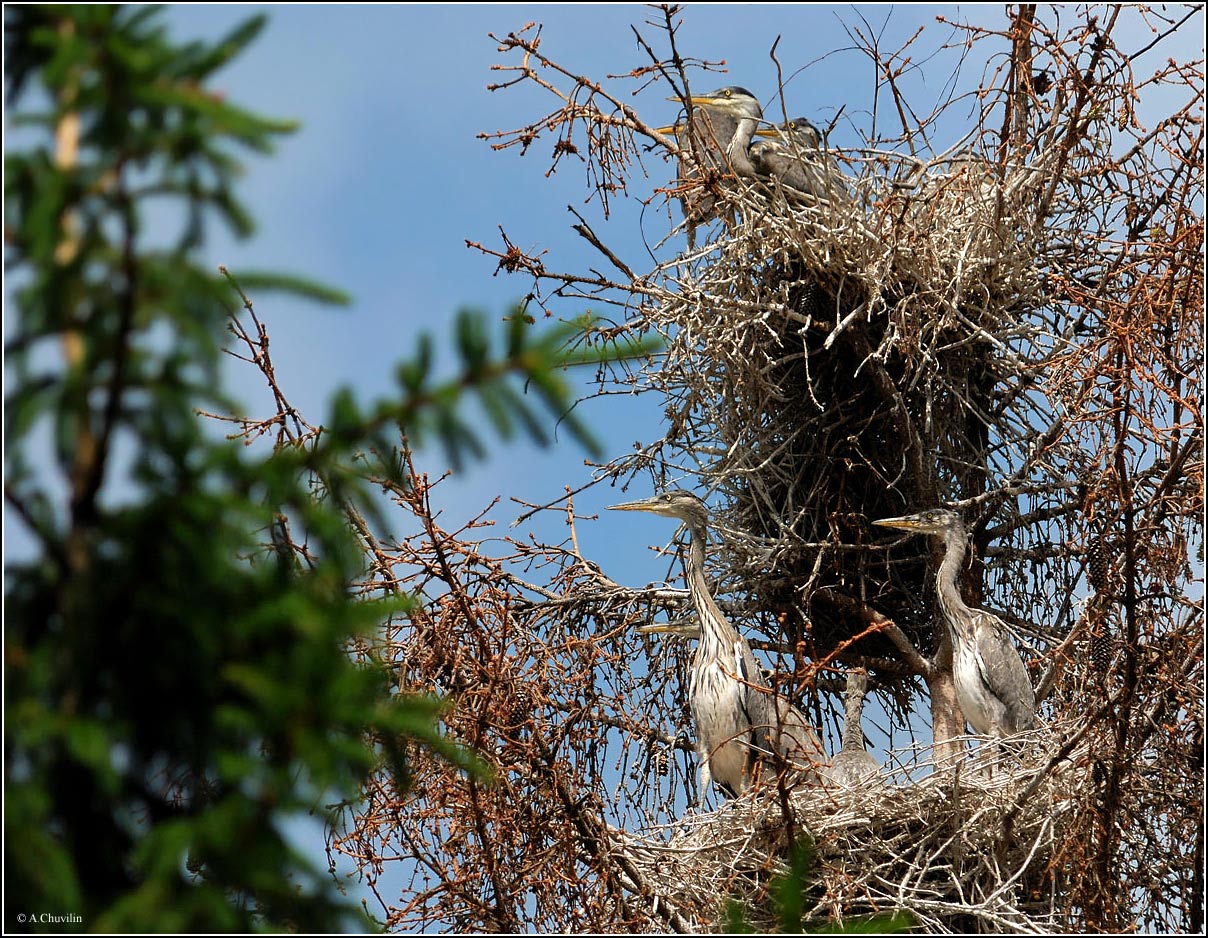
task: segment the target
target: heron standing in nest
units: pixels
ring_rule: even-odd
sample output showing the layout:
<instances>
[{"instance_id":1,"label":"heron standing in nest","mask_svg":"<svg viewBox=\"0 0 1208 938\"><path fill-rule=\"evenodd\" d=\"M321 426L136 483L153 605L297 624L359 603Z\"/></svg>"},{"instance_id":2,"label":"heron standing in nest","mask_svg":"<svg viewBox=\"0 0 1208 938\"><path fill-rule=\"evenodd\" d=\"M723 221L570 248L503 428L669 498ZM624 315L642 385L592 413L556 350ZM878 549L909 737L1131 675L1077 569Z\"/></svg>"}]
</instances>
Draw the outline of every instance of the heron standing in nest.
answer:
<instances>
[{"instance_id":1,"label":"heron standing in nest","mask_svg":"<svg viewBox=\"0 0 1208 938\"><path fill-rule=\"evenodd\" d=\"M824 773L832 782L845 787L859 787L873 784L879 777L880 767L874 757L866 750L861 718L864 700L868 689L868 675L864 669L855 669L848 673L845 695L845 720L842 735L842 748L833 758L829 768Z\"/></svg>"},{"instance_id":2,"label":"heron standing in nest","mask_svg":"<svg viewBox=\"0 0 1208 938\"><path fill-rule=\"evenodd\" d=\"M755 136L763 138L751 144L748 151L751 163L759 176L766 177L791 190L848 206L853 201L838 167L826 151L821 131L805 117L792 118L777 127L755 130Z\"/></svg>"},{"instance_id":3,"label":"heron standing in nest","mask_svg":"<svg viewBox=\"0 0 1208 938\"><path fill-rule=\"evenodd\" d=\"M753 772L761 757L774 765L782 759L804 780L817 781L816 765L825 764L825 753L812 728L797 708L771 690L750 646L727 619L713 599L704 575L705 547L708 511L701 499L686 491L674 490L641 500L610 506L613 510L642 511L678 519L688 527L690 540L686 563L687 586L699 621L694 626L657 625L645 627L645 632L667 632L697 636L699 641L691 667L688 697L697 731L697 747L700 760L700 788L703 795L714 781L732 798L750 786Z\"/></svg>"},{"instance_id":4,"label":"heron standing in nest","mask_svg":"<svg viewBox=\"0 0 1208 938\"><path fill-rule=\"evenodd\" d=\"M967 722L979 735L1002 738L1033 727L1035 712L1035 696L1025 665L1008 637L1005 622L989 612L967 606L956 583L967 551L967 534L959 513L938 507L909 516L879 520L875 524L920 534L928 534L943 541L945 552L936 577L936 590L942 616L951 637L954 653L954 681L957 700Z\"/></svg>"},{"instance_id":5,"label":"heron standing in nest","mask_svg":"<svg viewBox=\"0 0 1208 938\"><path fill-rule=\"evenodd\" d=\"M728 86L703 95L691 95L685 101L675 96L667 100L683 103L692 108L693 137L688 137L688 123L658 128L659 133L675 136L680 150L692 154L694 165L685 170L685 161L681 159L677 171L681 184L700 177L702 168L732 173L738 176L754 177L756 173L748 152L762 113L759 103L752 93L738 86ZM695 226L716 216L716 196L707 190L680 197L687 225L689 247L695 247Z\"/></svg>"}]
</instances>

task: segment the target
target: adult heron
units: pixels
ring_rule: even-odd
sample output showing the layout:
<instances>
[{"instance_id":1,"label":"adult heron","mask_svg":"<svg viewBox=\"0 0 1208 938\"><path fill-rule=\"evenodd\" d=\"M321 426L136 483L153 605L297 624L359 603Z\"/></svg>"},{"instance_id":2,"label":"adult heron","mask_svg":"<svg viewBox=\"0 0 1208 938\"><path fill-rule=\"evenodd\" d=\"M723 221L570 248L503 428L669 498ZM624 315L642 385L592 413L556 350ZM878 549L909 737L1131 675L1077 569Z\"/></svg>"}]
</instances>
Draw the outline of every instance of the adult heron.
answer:
<instances>
[{"instance_id":1,"label":"adult heron","mask_svg":"<svg viewBox=\"0 0 1208 938\"><path fill-rule=\"evenodd\" d=\"M658 133L675 135L680 151L692 154L692 163L686 166L683 158L678 162L677 173L681 183L699 178L702 170L710 169L753 178L756 172L747 153L762 115L760 103L751 92L738 86L728 86L703 95L692 95L685 99L675 97L666 99L693 107L691 125L694 132L690 138L687 123L658 128ZM716 216L716 195L707 191L698 191L680 198L686 221L690 248L695 246L695 226Z\"/></svg>"},{"instance_id":2,"label":"adult heron","mask_svg":"<svg viewBox=\"0 0 1208 938\"><path fill-rule=\"evenodd\" d=\"M687 586L699 621L694 627L659 625L645 627L646 632L674 632L698 636L699 641L691 667L688 697L697 731L701 793L707 791L712 780L733 798L750 785L753 772L761 757L773 764L784 759L803 779L817 780L816 766L826 763L825 751L803 715L785 698L772 691L750 647L724 615L711 595L704 573L705 547L708 511L701 499L684 490L672 490L641 500L610 506L613 510L642 511L679 519L689 528L690 541L686 561Z\"/></svg>"},{"instance_id":3,"label":"adult heron","mask_svg":"<svg viewBox=\"0 0 1208 938\"><path fill-rule=\"evenodd\" d=\"M760 138L750 145L748 152L752 164L757 174L774 180L791 190L849 205L851 197L838 167L826 151L821 131L805 117L797 117L775 127L756 130L754 135Z\"/></svg>"},{"instance_id":4,"label":"adult heron","mask_svg":"<svg viewBox=\"0 0 1208 938\"><path fill-rule=\"evenodd\" d=\"M842 748L833 758L825 774L831 781L846 787L855 787L870 784L879 777L880 767L876 760L866 749L861 723L863 704L868 688L868 673L862 669L855 669L848 673L845 694L845 720L842 735Z\"/></svg>"},{"instance_id":5,"label":"adult heron","mask_svg":"<svg viewBox=\"0 0 1208 938\"><path fill-rule=\"evenodd\" d=\"M954 653L954 681L957 699L965 718L978 734L1000 738L1021 732L1034 726L1035 694L1022 660L1008 637L1005 622L987 611L970 607L963 600L956 582L967 551L967 534L959 513L948 509L934 508L912 515L875 521L877 525L933 536L941 540L946 550L936 576L936 590L942 616L951 636Z\"/></svg>"}]
</instances>

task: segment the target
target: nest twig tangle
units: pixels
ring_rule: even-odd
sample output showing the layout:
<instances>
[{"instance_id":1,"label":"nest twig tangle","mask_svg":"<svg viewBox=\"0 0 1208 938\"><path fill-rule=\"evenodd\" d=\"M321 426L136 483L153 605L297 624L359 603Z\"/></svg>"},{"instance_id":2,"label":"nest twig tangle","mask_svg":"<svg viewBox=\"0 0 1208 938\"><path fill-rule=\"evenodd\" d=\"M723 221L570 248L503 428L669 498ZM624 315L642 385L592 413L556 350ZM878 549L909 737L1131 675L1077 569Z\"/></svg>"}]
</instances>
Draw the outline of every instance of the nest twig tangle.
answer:
<instances>
[{"instance_id":1,"label":"nest twig tangle","mask_svg":"<svg viewBox=\"0 0 1208 938\"><path fill-rule=\"evenodd\" d=\"M331 849L357 858L391 928L685 931L718 928L727 896L743 899L752 922L772 924L767 888L794 837L812 841L818 860L805 891L807 925L904 910L920 931L1202 930L1203 742L1202 478L1203 65L1147 55L1197 15L1116 7L1068 11L1022 7L994 30L945 23L943 48L964 49L945 98L924 109L909 101L900 50L882 51L860 26L849 34L882 78L832 135L851 199L818 198L700 166L676 184L669 156L690 167L693 156L638 113L716 66L687 59L676 46L677 9L654 11L658 41L637 30L649 61L620 78L594 81L552 58L534 25L499 39L505 82L539 88L556 103L548 115L490 140L534 152L553 138L553 167L581 164L603 221L574 227L603 260L584 273L555 272L542 253L478 246L525 280L533 310L585 299L616 314L582 341L655 334L665 342L661 356L600 373L599 394L657 394L666 420L656 437L597 470L594 483L692 487L711 502L714 588L734 622L766 655L771 679L805 711L833 727L843 666L869 667L884 723L888 781L876 790L750 792L714 811L686 808L695 792L683 646L638 635L634 625L688 612L681 589L625 589L579 552L573 498L560 500L569 540L556 546L514 537L505 557L488 558L471 531L439 531L421 477L402 505L422 522L422 534L377 557L379 575L423 598L420 611L393 624L383 653L398 664L401 685L448 694L447 731L481 751L497 777L486 785L418 752L411 791L384 780L335 827ZM969 601L1004 611L1042 697L1038 723L992 771L965 753L951 688L951 650L936 615L930 543L887 537L869 522L944 503L960 507L974 536L963 587ZM636 263L601 227L647 175L659 181L649 204L667 224L650 263ZM678 199L691 187L707 188L716 214L685 251ZM975 87L964 89L967 61L992 62ZM1156 115L1138 109L1152 98L1175 102Z\"/></svg>"}]
</instances>

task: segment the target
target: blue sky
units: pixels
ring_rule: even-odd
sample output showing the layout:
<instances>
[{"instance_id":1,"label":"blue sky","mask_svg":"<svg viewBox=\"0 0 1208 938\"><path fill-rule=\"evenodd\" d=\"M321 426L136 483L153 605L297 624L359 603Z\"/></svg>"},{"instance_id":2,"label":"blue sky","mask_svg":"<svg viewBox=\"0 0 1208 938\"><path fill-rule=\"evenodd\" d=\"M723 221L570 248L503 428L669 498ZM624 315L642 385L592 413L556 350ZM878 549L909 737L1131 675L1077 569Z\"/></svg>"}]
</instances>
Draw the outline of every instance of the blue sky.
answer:
<instances>
[{"instance_id":1,"label":"blue sky","mask_svg":"<svg viewBox=\"0 0 1208 938\"><path fill-rule=\"evenodd\" d=\"M649 63L630 26L657 50L665 48L660 30L646 24L656 13L646 6L177 6L167 17L176 37L218 38L251 13L268 10L270 25L249 51L218 75L214 86L234 102L270 116L295 118L302 126L271 158L251 157L242 192L260 226L255 239L239 244L212 235L206 254L233 269L287 269L336 285L353 294L352 308L335 310L266 295L256 307L270 328L278 377L293 403L317 422L334 388L350 384L362 398L392 393L393 365L413 348L419 331L433 332L440 347L457 308L474 305L496 318L529 289L527 280L496 272L492 260L465 246L466 239L497 247L499 224L521 248L548 249L551 269L582 270L600 259L572 230L568 204L581 211L598 234L639 272L651 265L642 239L655 244L667 230L666 214L652 205L643 218L641 201L672 175L657 156L645 160L651 177L631 179L630 198L616 200L609 221L587 197L583 170L570 159L547 179L553 137L538 140L523 159L517 148L497 153L476 134L519 126L552 110L552 100L523 87L492 93L485 86L501 78L490 66L505 60L487 34L505 35L534 20L543 24L543 52L584 74L602 79ZM823 126L847 105L830 141L839 147L856 142L848 121L869 125L872 75L866 56L854 50L842 22L866 19L887 49L899 46L923 23L936 32L932 47L952 31L935 23L936 12L998 20L1001 8L875 7L856 12L848 6L704 6L687 8L677 40L685 55L727 63L727 74L694 76L697 90L737 83L753 90L773 115L777 72L768 52L777 39L792 115L804 114ZM451 520L474 512L497 494L505 498L497 516L506 525L518 514L507 497L545 502L587 479L582 450L568 441L546 451L524 443L495 448L493 457L440 487ZM609 458L663 433L659 403L613 398L580 411L596 426ZM623 528L607 516L579 531L584 550L606 563L616 537L662 543L669 535L656 520L626 518ZM677 114L662 81L629 100L652 123L670 122ZM268 406L255 375L236 369L234 387L252 409ZM934 100L951 71L943 66L928 86L927 68L908 78ZM657 575L634 562L609 571L623 581L644 582ZM581 505L592 511L612 498L605 489L584 495ZM432 449L419 456L424 469L440 471L441 455ZM583 308L569 305L555 313L571 317ZM627 95L636 82L613 83ZM618 553L643 561L643 551Z\"/></svg>"},{"instance_id":2,"label":"blue sky","mask_svg":"<svg viewBox=\"0 0 1208 938\"><path fill-rule=\"evenodd\" d=\"M553 110L553 99L526 86L490 93L485 86L504 77L490 67L506 61L487 33L503 36L533 20L542 24L542 51L577 72L600 80L648 64L631 26L658 52L666 49L654 9L640 5L431 6L175 6L166 16L176 38L218 38L253 12L268 11L270 24L251 48L217 76L215 87L233 101L264 114L297 119L302 127L269 158L250 156L242 193L260 227L254 239L236 245L215 228L206 254L233 269L284 269L304 274L349 291L354 305L338 310L272 296L257 299L257 310L269 326L277 374L291 401L314 421L322 420L332 391L349 384L362 399L393 393L393 366L411 351L421 330L434 334L446 365L454 362L445 341L456 309L473 305L496 319L529 290L528 279L496 272L493 260L465 246L468 239L499 247L498 225L523 249L544 250L551 270L585 270L602 258L571 230L573 205L616 252L639 272L654 266L644 245L658 243L669 227L661 198L643 213L642 201L672 176L671 167L653 154L605 221L597 203L589 204L582 165L567 159L547 178L554 137L546 133L522 158L517 147L497 153L477 134L518 127ZM771 117L779 113L772 45L784 70L789 113L825 126L843 109L829 142L836 147L853 146L873 122L875 74L849 31L876 36L880 50L897 50L923 27L900 83L921 114L946 95L958 50L936 51L963 38L936 16L1003 29L1005 16L1000 5L943 6L703 5L685 7L677 41L684 56L727 63L724 75L692 75L697 91L735 83L754 91ZM547 451L525 443L494 446L491 460L472 466L437 489L449 525L476 513L497 495L504 499L494 515L505 527L520 513L509 497L544 503L587 481L583 450L564 439ZM662 575L632 543L664 543L671 535L657 518L605 515L579 528L580 546L617 579L636 585ZM596 427L608 459L663 434L659 401L613 397L585 404L578 413ZM678 110L664 81L628 99L653 124L673 121ZM257 376L242 366L232 370L233 385L252 411L268 412L268 402ZM961 85L972 87L1002 61L987 60L984 44L963 65ZM586 492L576 504L589 513L616 499L612 489ZM430 448L419 455L420 468L439 474L442 454ZM1177 36L1189 59L1202 54L1194 29ZM966 131L957 113L949 140L933 141L942 150ZM621 79L608 84L624 98L638 85ZM570 318L584 309L568 303L554 313ZM1157 64L1143 58L1135 64L1140 76ZM876 112L883 123L891 111L883 97ZM676 240L660 252L663 261L683 243ZM1165 45L1149 57L1171 54Z\"/></svg>"}]
</instances>

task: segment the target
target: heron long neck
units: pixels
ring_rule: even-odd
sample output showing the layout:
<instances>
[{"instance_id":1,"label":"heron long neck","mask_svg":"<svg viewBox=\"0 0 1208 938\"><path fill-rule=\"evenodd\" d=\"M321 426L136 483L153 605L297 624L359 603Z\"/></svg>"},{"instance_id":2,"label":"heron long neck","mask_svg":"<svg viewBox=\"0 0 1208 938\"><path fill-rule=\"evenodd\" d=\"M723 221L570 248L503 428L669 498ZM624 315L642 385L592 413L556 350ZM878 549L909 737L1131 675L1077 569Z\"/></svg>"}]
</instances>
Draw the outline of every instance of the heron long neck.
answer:
<instances>
[{"instance_id":1,"label":"heron long neck","mask_svg":"<svg viewBox=\"0 0 1208 938\"><path fill-rule=\"evenodd\" d=\"M845 723L842 738L842 749L847 750L858 749L862 751L865 747L865 741L861 723L863 700L863 693L849 693L845 700Z\"/></svg>"},{"instance_id":2,"label":"heron long neck","mask_svg":"<svg viewBox=\"0 0 1208 938\"><path fill-rule=\"evenodd\" d=\"M749 148L757 126L756 119L745 117L739 120L727 149L727 157L732 168L736 175L751 177L756 175L756 169L749 156Z\"/></svg>"},{"instance_id":3,"label":"heron long neck","mask_svg":"<svg viewBox=\"0 0 1208 938\"><path fill-rule=\"evenodd\" d=\"M686 566L689 591L700 620L701 636L698 648L698 656L722 657L728 660L733 658L734 645L739 635L726 618L712 597L704 572L705 550L705 529L689 522L690 542Z\"/></svg>"},{"instance_id":4,"label":"heron long neck","mask_svg":"<svg viewBox=\"0 0 1208 938\"><path fill-rule=\"evenodd\" d=\"M968 624L972 621L971 610L964 601L958 585L958 578L962 568L967 546L966 534L963 524L957 522L948 527L944 535L945 553L937 573L937 594L944 618L950 628L959 631L962 637L969 638L971 635Z\"/></svg>"}]
</instances>

